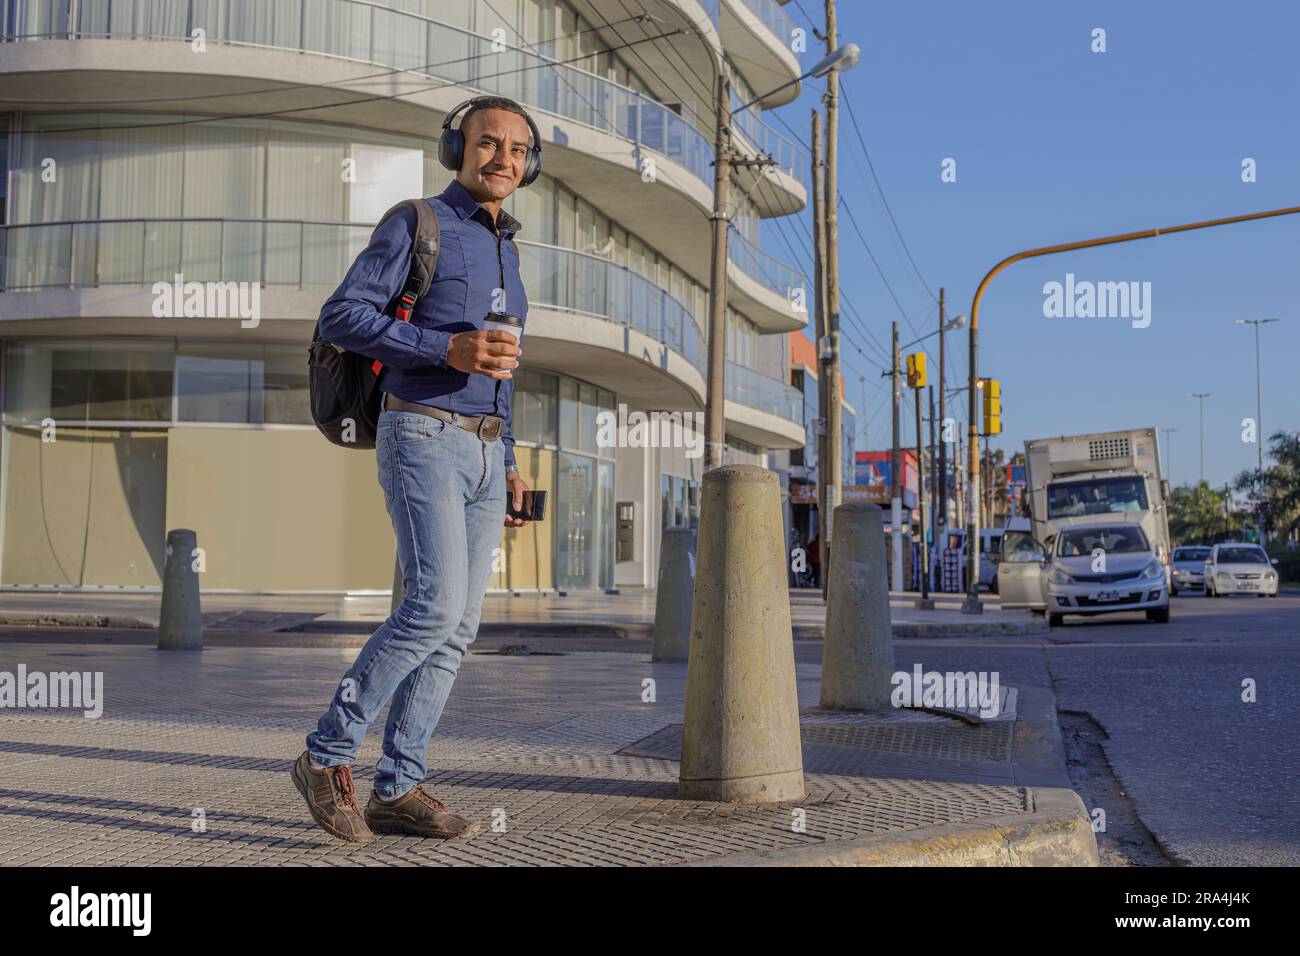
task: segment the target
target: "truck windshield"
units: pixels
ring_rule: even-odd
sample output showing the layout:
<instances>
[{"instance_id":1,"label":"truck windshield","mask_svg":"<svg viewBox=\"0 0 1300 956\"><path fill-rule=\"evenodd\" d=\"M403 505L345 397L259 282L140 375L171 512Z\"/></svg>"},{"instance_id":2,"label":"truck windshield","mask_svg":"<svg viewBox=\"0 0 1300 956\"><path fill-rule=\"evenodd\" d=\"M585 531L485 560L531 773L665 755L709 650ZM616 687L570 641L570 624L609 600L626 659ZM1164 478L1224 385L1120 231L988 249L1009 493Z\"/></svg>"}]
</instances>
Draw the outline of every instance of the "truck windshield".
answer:
<instances>
[{"instance_id":1,"label":"truck windshield","mask_svg":"<svg viewBox=\"0 0 1300 956\"><path fill-rule=\"evenodd\" d=\"M1141 529L1136 526L1077 529L1067 530L1061 534L1058 544L1057 554L1062 557L1072 557L1089 555L1099 548L1108 553L1126 553L1149 551L1148 543Z\"/></svg>"},{"instance_id":2,"label":"truck windshield","mask_svg":"<svg viewBox=\"0 0 1300 956\"><path fill-rule=\"evenodd\" d=\"M1048 488L1048 515L1050 519L1119 512L1141 512L1149 510L1144 480L1137 478L1110 478L1089 481L1051 484Z\"/></svg>"}]
</instances>

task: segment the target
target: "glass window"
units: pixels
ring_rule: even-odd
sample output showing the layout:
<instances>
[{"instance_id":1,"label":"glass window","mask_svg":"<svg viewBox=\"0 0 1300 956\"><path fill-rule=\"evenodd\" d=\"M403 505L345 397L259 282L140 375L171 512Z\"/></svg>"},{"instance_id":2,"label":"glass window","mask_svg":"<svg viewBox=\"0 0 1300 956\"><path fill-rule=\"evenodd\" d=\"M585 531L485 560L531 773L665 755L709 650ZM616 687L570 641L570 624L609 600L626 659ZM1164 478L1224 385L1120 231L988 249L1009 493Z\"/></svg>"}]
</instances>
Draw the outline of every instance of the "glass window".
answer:
<instances>
[{"instance_id":1,"label":"glass window","mask_svg":"<svg viewBox=\"0 0 1300 956\"><path fill-rule=\"evenodd\" d=\"M562 448L579 449L579 411L578 384L571 379L561 378L559 382L559 443Z\"/></svg>"},{"instance_id":2,"label":"glass window","mask_svg":"<svg viewBox=\"0 0 1300 956\"><path fill-rule=\"evenodd\" d=\"M556 582L558 587L589 588L596 586L597 500L595 481L595 460L584 456L561 453L558 457L558 489L556 515Z\"/></svg>"},{"instance_id":3,"label":"glass window","mask_svg":"<svg viewBox=\"0 0 1300 956\"><path fill-rule=\"evenodd\" d=\"M176 359L176 377L179 421L261 424L265 366L258 349L220 344L216 345L183 345Z\"/></svg>"},{"instance_id":4,"label":"glass window","mask_svg":"<svg viewBox=\"0 0 1300 956\"><path fill-rule=\"evenodd\" d=\"M534 442L546 445L555 445L557 441L557 425L558 413L557 380L555 376L520 368L516 373L516 385L512 395L512 433L517 440Z\"/></svg>"},{"instance_id":5,"label":"glass window","mask_svg":"<svg viewBox=\"0 0 1300 956\"><path fill-rule=\"evenodd\" d=\"M173 351L171 342L14 342L7 348L6 391L6 418L36 422L49 415L57 421L166 421L171 419L172 364Z\"/></svg>"},{"instance_id":6,"label":"glass window","mask_svg":"<svg viewBox=\"0 0 1300 956\"><path fill-rule=\"evenodd\" d=\"M597 390L592 386L582 383L579 388L580 401L579 446L582 451L593 453L597 451L596 431L597 419Z\"/></svg>"}]
</instances>

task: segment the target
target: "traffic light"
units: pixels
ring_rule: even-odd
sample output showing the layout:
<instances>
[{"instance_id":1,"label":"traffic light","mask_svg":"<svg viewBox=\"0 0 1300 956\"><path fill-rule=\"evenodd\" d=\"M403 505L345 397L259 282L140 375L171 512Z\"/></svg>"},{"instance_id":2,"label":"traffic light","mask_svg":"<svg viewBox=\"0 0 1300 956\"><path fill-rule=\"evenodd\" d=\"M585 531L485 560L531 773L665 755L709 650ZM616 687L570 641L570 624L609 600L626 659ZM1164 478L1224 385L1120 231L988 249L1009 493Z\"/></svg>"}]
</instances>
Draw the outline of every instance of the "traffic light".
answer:
<instances>
[{"instance_id":1,"label":"traffic light","mask_svg":"<svg viewBox=\"0 0 1300 956\"><path fill-rule=\"evenodd\" d=\"M926 384L926 353L911 353L906 356L906 367L907 371L906 382L908 387L917 388L923 388Z\"/></svg>"},{"instance_id":2,"label":"traffic light","mask_svg":"<svg viewBox=\"0 0 1300 956\"><path fill-rule=\"evenodd\" d=\"M982 433L987 436L1000 434L1002 430L1001 423L1001 405L1000 380L983 379L983 428Z\"/></svg>"}]
</instances>

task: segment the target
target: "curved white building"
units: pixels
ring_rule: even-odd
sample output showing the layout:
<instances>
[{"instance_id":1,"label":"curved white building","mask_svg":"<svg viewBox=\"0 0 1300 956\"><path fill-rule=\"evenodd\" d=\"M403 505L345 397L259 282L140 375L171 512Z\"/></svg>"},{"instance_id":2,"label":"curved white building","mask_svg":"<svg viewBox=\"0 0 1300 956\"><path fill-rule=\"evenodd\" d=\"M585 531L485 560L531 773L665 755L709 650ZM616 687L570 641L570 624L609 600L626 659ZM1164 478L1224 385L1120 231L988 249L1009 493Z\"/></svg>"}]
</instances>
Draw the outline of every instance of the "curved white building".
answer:
<instances>
[{"instance_id":1,"label":"curved white building","mask_svg":"<svg viewBox=\"0 0 1300 956\"><path fill-rule=\"evenodd\" d=\"M772 0L372 0L7 0L0 7L0 128L5 135L0 324L0 586L158 587L167 529L192 527L204 552L204 588L258 591L385 589L391 584L393 540L371 454L333 448L309 425L305 351L318 311L383 211L400 198L440 193L452 176L436 162L436 133L449 108L479 91L506 94L528 107L543 135L544 175L506 206L524 225L519 241L532 310L512 408L519 464L529 483L552 493L546 522L504 533L496 588L529 589L653 586L660 528L693 521L703 463L689 447L617 448L602 442L602 412L703 410L715 80L719 67L731 78L734 105L799 76L788 14ZM767 464L767 451L805 447L804 399L789 383L788 334L805 326L803 273L759 248L761 220L800 211L807 199L807 158L752 108L735 119L737 144L776 161L768 172L738 171L730 248L726 418L730 459ZM187 283L217 284L206 308L186 316ZM776 107L797 96L797 83L759 105ZM237 312L240 292L257 316Z\"/></svg>"}]
</instances>

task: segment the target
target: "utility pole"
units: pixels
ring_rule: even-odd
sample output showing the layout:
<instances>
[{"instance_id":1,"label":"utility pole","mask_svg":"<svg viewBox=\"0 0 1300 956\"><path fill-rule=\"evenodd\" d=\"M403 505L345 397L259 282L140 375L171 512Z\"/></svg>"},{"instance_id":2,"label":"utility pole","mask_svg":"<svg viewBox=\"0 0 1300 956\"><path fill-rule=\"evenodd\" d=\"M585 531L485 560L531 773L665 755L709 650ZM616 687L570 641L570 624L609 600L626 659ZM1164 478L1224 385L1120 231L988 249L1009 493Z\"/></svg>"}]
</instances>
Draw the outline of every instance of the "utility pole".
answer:
<instances>
[{"instance_id":1,"label":"utility pole","mask_svg":"<svg viewBox=\"0 0 1300 956\"><path fill-rule=\"evenodd\" d=\"M929 384L928 389L929 436L929 446L931 477L930 486L931 502L930 535L932 545L937 544L939 536L938 504L936 494L938 487L936 448L935 419L934 386Z\"/></svg>"},{"instance_id":2,"label":"utility pole","mask_svg":"<svg viewBox=\"0 0 1300 956\"><path fill-rule=\"evenodd\" d=\"M918 610L932 610L935 606L929 595L928 575L929 571L926 535L926 515L924 485L925 472L922 440L921 387L913 388L915 399L915 427L918 480L918 519L916 527L920 532L919 537L921 597L915 605Z\"/></svg>"},{"instance_id":3,"label":"utility pole","mask_svg":"<svg viewBox=\"0 0 1300 956\"><path fill-rule=\"evenodd\" d=\"M1202 483L1205 479L1204 472L1204 399L1210 397L1211 393L1190 393L1192 397L1199 399L1200 423L1200 477L1199 479Z\"/></svg>"},{"instance_id":4,"label":"utility pole","mask_svg":"<svg viewBox=\"0 0 1300 956\"><path fill-rule=\"evenodd\" d=\"M968 499L966 511L966 560L967 592L961 610L965 614L983 614L983 608L978 596L979 576L980 506L980 472L979 449L980 393L978 373L978 327L975 309L973 305L968 346L968 410L967 463L968 479L966 491Z\"/></svg>"},{"instance_id":5,"label":"utility pole","mask_svg":"<svg viewBox=\"0 0 1300 956\"><path fill-rule=\"evenodd\" d=\"M724 72L720 71L717 80L715 103L715 168L712 225L712 242L709 299L708 356L707 382L705 470L723 465L725 450L725 336L731 157L728 129L730 122L730 83Z\"/></svg>"},{"instance_id":6,"label":"utility pole","mask_svg":"<svg viewBox=\"0 0 1300 956\"><path fill-rule=\"evenodd\" d=\"M900 451L900 350L898 321L893 321L892 326L892 363L891 376L892 398L892 448L891 473L892 584L895 589L903 590L902 504L901 477L902 467Z\"/></svg>"},{"instance_id":7,"label":"utility pole","mask_svg":"<svg viewBox=\"0 0 1300 956\"><path fill-rule=\"evenodd\" d=\"M941 428L939 450L939 464L937 492L938 502L934 510L936 514L936 526L941 527L946 531L948 524L947 464L947 442L942 429L946 414L945 375L945 289L941 287L939 297L939 414Z\"/></svg>"},{"instance_id":8,"label":"utility pole","mask_svg":"<svg viewBox=\"0 0 1300 956\"><path fill-rule=\"evenodd\" d=\"M833 533L832 511L839 504L842 481L842 425L839 312L840 302L838 277L837 158L838 130L838 68L833 68L826 76L825 208L824 212L825 236L826 329L828 353L823 381L827 396L826 417L827 443L826 520L821 557L824 574L828 571ZM828 56L836 52L837 32L835 0L825 0L826 50Z\"/></svg>"},{"instance_id":9,"label":"utility pole","mask_svg":"<svg viewBox=\"0 0 1300 956\"><path fill-rule=\"evenodd\" d=\"M827 456L826 426L827 416L827 395L821 349L827 337L825 315L826 304L825 245L824 171L822 161L822 135L820 114L815 109L811 113L811 159L812 167L814 268L816 337L818 346L818 416L816 433L814 437L817 459L818 522L819 560L821 565L820 584L824 600L827 592L824 556L827 552L826 548L829 519L826 460Z\"/></svg>"}]
</instances>

